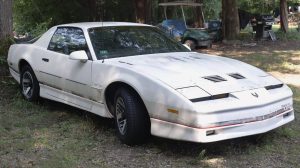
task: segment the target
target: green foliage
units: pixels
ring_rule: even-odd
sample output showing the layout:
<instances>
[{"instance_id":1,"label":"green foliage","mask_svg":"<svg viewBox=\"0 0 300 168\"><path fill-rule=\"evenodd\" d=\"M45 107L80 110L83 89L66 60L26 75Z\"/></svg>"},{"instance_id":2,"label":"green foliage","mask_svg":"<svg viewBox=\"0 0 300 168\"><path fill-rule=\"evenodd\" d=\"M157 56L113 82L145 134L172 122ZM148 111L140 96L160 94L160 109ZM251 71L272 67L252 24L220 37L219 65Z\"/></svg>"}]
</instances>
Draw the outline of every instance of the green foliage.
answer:
<instances>
[{"instance_id":1,"label":"green foliage","mask_svg":"<svg viewBox=\"0 0 300 168\"><path fill-rule=\"evenodd\" d=\"M55 25L69 23L77 22L98 21L102 18L107 21L134 21L134 11L133 4L127 1L115 0L110 1L92 0L87 1L85 0L67 0L63 1L57 0L14 0L14 27L15 31L19 34L23 34L28 33L33 36L38 36L50 27Z\"/></svg>"},{"instance_id":2,"label":"green foliage","mask_svg":"<svg viewBox=\"0 0 300 168\"><path fill-rule=\"evenodd\" d=\"M203 4L203 8L205 19L207 20L220 19L220 14L222 10L222 1L220 0L204 0Z\"/></svg>"},{"instance_id":3,"label":"green foliage","mask_svg":"<svg viewBox=\"0 0 300 168\"><path fill-rule=\"evenodd\" d=\"M102 20L107 21L128 21L130 22L135 21L134 1L114 0L88 0L90 1L82 0L67 0L63 1L57 0L14 0L14 30L19 34L23 34L28 33L34 37L39 35L52 26L59 24L70 23L75 22L98 21ZM204 4L203 8L205 20L218 19L221 11L221 0L204 0L203 4ZM155 0L151 2L152 13L152 19L151 23L155 25L163 20L164 16L162 10L158 5L159 0ZM186 10L193 17L192 8Z\"/></svg>"},{"instance_id":4,"label":"green foliage","mask_svg":"<svg viewBox=\"0 0 300 168\"><path fill-rule=\"evenodd\" d=\"M251 13L258 14L272 14L275 9L279 9L280 4L280 0L254 0L256 1L250 0L238 0L240 10L241 9L247 11ZM300 3L300 1L298 0L288 0L288 6L294 6L298 3Z\"/></svg>"},{"instance_id":5,"label":"green foliage","mask_svg":"<svg viewBox=\"0 0 300 168\"><path fill-rule=\"evenodd\" d=\"M88 21L90 14L89 16L88 8L84 6L86 1L80 0L76 0L67 2L63 1L55 0L14 0L14 27L15 31L22 34L26 33L30 33L35 36L38 35L46 29L54 25L69 22Z\"/></svg>"},{"instance_id":6,"label":"green foliage","mask_svg":"<svg viewBox=\"0 0 300 168\"><path fill-rule=\"evenodd\" d=\"M264 14L268 14L272 12L276 7L279 7L279 0L258 0L254 1L246 0L240 0L238 1L240 9L247 11L251 13L259 14L263 13Z\"/></svg>"}]
</instances>

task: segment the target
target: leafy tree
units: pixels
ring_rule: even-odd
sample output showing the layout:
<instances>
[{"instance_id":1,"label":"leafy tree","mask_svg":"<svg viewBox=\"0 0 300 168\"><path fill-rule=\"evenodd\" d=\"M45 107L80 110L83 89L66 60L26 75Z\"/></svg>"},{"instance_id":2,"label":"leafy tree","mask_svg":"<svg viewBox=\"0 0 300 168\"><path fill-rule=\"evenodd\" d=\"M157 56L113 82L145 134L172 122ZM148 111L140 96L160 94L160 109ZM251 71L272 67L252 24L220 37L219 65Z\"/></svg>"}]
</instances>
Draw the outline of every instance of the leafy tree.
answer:
<instances>
[{"instance_id":1,"label":"leafy tree","mask_svg":"<svg viewBox=\"0 0 300 168\"><path fill-rule=\"evenodd\" d=\"M221 19L220 16L220 15L222 11L222 1L220 0L203 0L203 9L202 7L204 14L206 20Z\"/></svg>"}]
</instances>

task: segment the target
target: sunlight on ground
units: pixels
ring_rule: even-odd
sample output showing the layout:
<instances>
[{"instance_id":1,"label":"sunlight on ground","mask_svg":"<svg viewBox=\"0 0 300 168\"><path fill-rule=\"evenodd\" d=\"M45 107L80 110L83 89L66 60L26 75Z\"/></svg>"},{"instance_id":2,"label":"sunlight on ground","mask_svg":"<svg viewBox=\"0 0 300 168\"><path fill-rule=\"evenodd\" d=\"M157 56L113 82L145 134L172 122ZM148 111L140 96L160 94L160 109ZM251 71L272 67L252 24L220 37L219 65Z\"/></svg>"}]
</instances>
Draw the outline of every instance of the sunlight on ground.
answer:
<instances>
[{"instance_id":1,"label":"sunlight on ground","mask_svg":"<svg viewBox=\"0 0 300 168\"><path fill-rule=\"evenodd\" d=\"M203 160L204 164L205 164L211 167L224 167L225 160L223 159L225 158L211 158L213 159L208 159L204 161Z\"/></svg>"},{"instance_id":2,"label":"sunlight on ground","mask_svg":"<svg viewBox=\"0 0 300 168\"><path fill-rule=\"evenodd\" d=\"M34 147L36 151L39 150L43 150L48 148L49 150L50 146L48 141L51 140L50 137L49 132L46 130L42 131L35 131L33 137L35 142L34 143Z\"/></svg>"}]
</instances>

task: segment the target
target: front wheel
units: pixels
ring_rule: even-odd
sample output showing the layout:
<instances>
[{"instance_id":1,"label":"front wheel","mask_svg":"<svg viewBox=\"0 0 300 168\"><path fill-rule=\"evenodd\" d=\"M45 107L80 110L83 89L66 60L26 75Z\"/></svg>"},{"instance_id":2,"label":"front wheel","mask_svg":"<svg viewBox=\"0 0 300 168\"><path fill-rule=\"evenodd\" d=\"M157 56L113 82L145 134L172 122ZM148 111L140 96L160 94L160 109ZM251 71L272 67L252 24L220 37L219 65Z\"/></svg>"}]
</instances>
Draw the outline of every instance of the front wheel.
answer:
<instances>
[{"instance_id":1,"label":"front wheel","mask_svg":"<svg viewBox=\"0 0 300 168\"><path fill-rule=\"evenodd\" d=\"M115 113L114 115L115 119L115 123L117 131L117 134L122 143L129 145L133 145L142 143L146 141L150 134L150 121L149 116L146 109L144 105L137 94L133 91L129 89L124 88L120 88L116 93L115 98Z\"/></svg>"},{"instance_id":2,"label":"front wheel","mask_svg":"<svg viewBox=\"0 0 300 168\"><path fill-rule=\"evenodd\" d=\"M39 97L39 84L35 75L31 67L27 65L26 64L23 68L22 66L20 79L21 91L22 95L29 101L37 101Z\"/></svg>"}]
</instances>

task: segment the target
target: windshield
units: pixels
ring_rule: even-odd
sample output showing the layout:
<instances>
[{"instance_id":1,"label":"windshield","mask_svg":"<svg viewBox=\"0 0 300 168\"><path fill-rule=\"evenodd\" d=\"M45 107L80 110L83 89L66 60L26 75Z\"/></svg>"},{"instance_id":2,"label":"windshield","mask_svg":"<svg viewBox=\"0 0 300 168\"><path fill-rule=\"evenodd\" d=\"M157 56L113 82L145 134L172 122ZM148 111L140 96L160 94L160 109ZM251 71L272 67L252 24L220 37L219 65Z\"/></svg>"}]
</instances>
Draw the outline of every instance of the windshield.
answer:
<instances>
[{"instance_id":1,"label":"windshield","mask_svg":"<svg viewBox=\"0 0 300 168\"><path fill-rule=\"evenodd\" d=\"M153 27L132 26L128 26L124 27L117 26L115 27L93 28L89 29L89 34L97 59L103 59L121 57L131 56L136 55L153 54L157 53L178 52L190 52L187 48L175 41L166 36L164 33Z\"/></svg>"}]
</instances>

